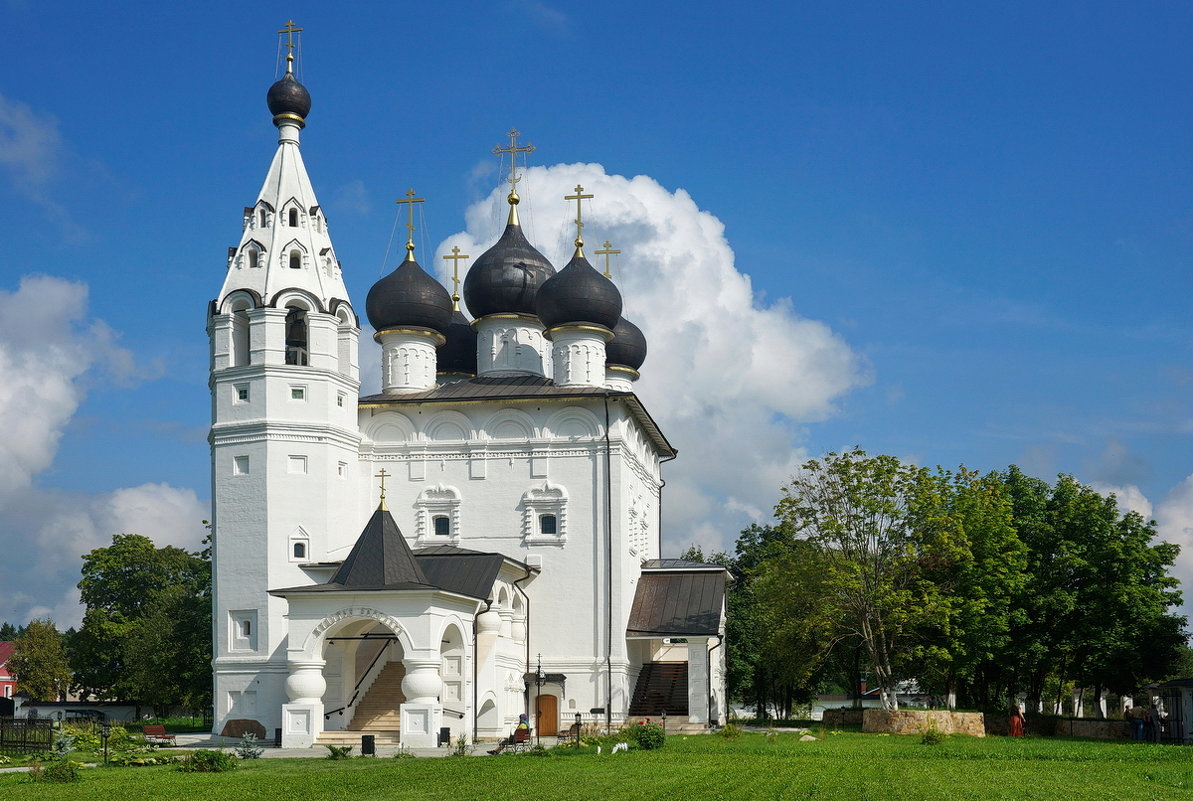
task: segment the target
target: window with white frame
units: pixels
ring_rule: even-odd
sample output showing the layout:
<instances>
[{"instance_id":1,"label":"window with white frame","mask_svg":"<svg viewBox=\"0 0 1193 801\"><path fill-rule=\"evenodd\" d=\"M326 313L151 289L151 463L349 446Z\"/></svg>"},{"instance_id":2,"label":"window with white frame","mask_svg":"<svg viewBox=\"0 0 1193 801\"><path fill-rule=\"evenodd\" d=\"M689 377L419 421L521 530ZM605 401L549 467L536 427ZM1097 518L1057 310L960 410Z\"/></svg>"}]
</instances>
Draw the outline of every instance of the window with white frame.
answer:
<instances>
[{"instance_id":1,"label":"window with white frame","mask_svg":"<svg viewBox=\"0 0 1193 801\"><path fill-rule=\"evenodd\" d=\"M523 536L527 544L562 545L566 540L567 530L566 526L567 492L562 486L545 482L540 486L530 488L522 497L521 506L523 513Z\"/></svg>"},{"instance_id":2,"label":"window with white frame","mask_svg":"<svg viewBox=\"0 0 1193 801\"><path fill-rule=\"evenodd\" d=\"M245 455L238 455L233 457L233 467L232 471L233 475L247 475L249 472L249 456Z\"/></svg>"},{"instance_id":3,"label":"window with white frame","mask_svg":"<svg viewBox=\"0 0 1193 801\"><path fill-rule=\"evenodd\" d=\"M443 544L445 540L453 543L458 540L460 533L460 521L459 517L461 501L459 491L454 487L438 484L425 490L415 500L416 526L416 534L420 544L431 540Z\"/></svg>"}]
</instances>

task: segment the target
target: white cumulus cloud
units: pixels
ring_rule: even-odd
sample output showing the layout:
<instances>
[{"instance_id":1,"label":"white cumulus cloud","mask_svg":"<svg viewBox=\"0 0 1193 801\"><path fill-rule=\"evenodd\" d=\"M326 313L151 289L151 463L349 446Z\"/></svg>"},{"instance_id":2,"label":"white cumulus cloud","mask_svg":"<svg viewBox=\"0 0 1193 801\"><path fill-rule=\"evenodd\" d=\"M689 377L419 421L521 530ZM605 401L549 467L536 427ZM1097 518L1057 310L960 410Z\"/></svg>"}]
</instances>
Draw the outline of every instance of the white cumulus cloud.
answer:
<instances>
[{"instance_id":1,"label":"white cumulus cloud","mask_svg":"<svg viewBox=\"0 0 1193 801\"><path fill-rule=\"evenodd\" d=\"M1093 482L1090 486L1096 492L1106 497L1115 496L1119 509L1124 512L1132 511L1136 512L1146 520L1152 519L1153 507L1150 501L1136 485L1117 486L1102 482Z\"/></svg>"},{"instance_id":2,"label":"white cumulus cloud","mask_svg":"<svg viewBox=\"0 0 1193 801\"><path fill-rule=\"evenodd\" d=\"M578 184L595 197L584 206L586 253L596 267L604 263L592 253L606 240L622 251L612 270L624 299L624 312L647 336L649 353L636 389L681 456L665 467L664 524L665 550L678 552L694 541L706 548L730 547L740 529L759 516L768 518L781 486L803 456L800 425L833 415L837 398L868 380L864 366L845 342L825 324L800 314L789 299L760 303L745 269L737 265L722 223L681 189L670 191L648 176L608 175L600 164L569 164L525 169L519 210L528 238L559 270L571 259L576 204L563 202ZM446 282L448 275L443 257L455 245L476 258L497 240L508 212L502 187L466 211L466 230L441 242L434 262Z\"/></svg>"},{"instance_id":3,"label":"white cumulus cloud","mask_svg":"<svg viewBox=\"0 0 1193 801\"><path fill-rule=\"evenodd\" d=\"M82 554L109 543L113 534L125 532L145 534L159 543L197 549L204 531L201 522L210 512L193 491L154 483L100 494L70 493L37 487L35 476L52 466L64 431L84 400L89 382L102 379L121 382L138 376L132 353L116 344L116 335L106 324L87 315L87 286L49 276L24 276L15 291L0 290L0 427L6 434L0 438L0 548L6 554L0 565L0 619L22 624L35 615L50 614L64 628L80 620L76 587Z\"/></svg>"}]
</instances>

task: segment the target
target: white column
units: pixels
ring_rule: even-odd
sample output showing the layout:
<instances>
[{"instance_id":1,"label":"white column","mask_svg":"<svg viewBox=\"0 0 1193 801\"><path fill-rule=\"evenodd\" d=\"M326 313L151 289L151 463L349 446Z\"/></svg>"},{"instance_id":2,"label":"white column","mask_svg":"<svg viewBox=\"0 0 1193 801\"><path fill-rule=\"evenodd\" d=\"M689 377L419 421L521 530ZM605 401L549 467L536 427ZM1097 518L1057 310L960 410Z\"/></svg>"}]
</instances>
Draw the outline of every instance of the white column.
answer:
<instances>
[{"instance_id":1,"label":"white column","mask_svg":"<svg viewBox=\"0 0 1193 801\"><path fill-rule=\"evenodd\" d=\"M304 748L312 746L323 727L324 704L321 700L327 686L321 671L326 663L322 660L292 660L287 663L289 673L285 685L286 693L291 701L282 707L282 747Z\"/></svg>"},{"instance_id":2,"label":"white column","mask_svg":"<svg viewBox=\"0 0 1193 801\"><path fill-rule=\"evenodd\" d=\"M472 323L477 333L477 377L495 377L529 375L544 377L550 375L551 365L548 344L543 335L543 326L537 318L511 314L496 314L480 318Z\"/></svg>"},{"instance_id":3,"label":"white column","mask_svg":"<svg viewBox=\"0 0 1193 801\"><path fill-rule=\"evenodd\" d=\"M621 392L628 392L633 391L633 382L638 379L639 373L631 368L619 365L607 366L605 372L605 385L608 389Z\"/></svg>"},{"instance_id":4,"label":"white column","mask_svg":"<svg viewBox=\"0 0 1193 801\"><path fill-rule=\"evenodd\" d=\"M604 387L606 378L605 344L612 339L612 332L600 326L566 325L550 329L545 336L552 341L553 378L556 386L577 386Z\"/></svg>"},{"instance_id":5,"label":"white column","mask_svg":"<svg viewBox=\"0 0 1193 801\"><path fill-rule=\"evenodd\" d=\"M688 649L688 711L690 723L705 724L709 721L708 697L710 664L707 638L689 638Z\"/></svg>"},{"instance_id":6,"label":"white column","mask_svg":"<svg viewBox=\"0 0 1193 801\"><path fill-rule=\"evenodd\" d=\"M445 342L443 335L426 329L388 329L375 333L375 339L382 345L382 392L390 395L422 391L436 387L437 358L436 349Z\"/></svg>"},{"instance_id":7,"label":"white column","mask_svg":"<svg viewBox=\"0 0 1193 801\"><path fill-rule=\"evenodd\" d=\"M438 730L442 720L442 706L439 699L442 683L440 672L441 658L437 653L430 658L426 657L405 659L406 674L402 682L402 690L407 700L400 708L401 728L400 738L403 745L420 748L436 746Z\"/></svg>"}]
</instances>

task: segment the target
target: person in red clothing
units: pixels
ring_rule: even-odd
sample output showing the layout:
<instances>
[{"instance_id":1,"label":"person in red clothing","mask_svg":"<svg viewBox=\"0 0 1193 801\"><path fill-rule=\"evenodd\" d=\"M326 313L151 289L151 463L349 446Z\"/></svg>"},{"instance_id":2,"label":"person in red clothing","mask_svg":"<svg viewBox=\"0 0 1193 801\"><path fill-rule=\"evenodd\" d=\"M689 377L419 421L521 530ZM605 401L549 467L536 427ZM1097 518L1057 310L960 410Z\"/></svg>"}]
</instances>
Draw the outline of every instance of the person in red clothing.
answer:
<instances>
[{"instance_id":1,"label":"person in red clothing","mask_svg":"<svg viewBox=\"0 0 1193 801\"><path fill-rule=\"evenodd\" d=\"M1009 735L1013 737L1023 737L1025 729L1025 719L1023 714L1018 705L1013 705L1010 710L1009 727Z\"/></svg>"}]
</instances>

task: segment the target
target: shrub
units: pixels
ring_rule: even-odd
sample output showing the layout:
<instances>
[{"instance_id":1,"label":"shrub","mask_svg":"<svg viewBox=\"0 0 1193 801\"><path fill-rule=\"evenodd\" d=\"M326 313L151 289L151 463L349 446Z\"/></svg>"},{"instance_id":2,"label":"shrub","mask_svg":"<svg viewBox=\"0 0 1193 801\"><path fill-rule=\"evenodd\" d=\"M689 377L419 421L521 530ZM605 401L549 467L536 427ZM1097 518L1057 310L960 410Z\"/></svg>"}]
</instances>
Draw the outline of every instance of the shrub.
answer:
<instances>
[{"instance_id":1,"label":"shrub","mask_svg":"<svg viewBox=\"0 0 1193 801\"><path fill-rule=\"evenodd\" d=\"M52 757L56 760L65 760L75 748L75 737L59 732L55 736L51 751Z\"/></svg>"},{"instance_id":2,"label":"shrub","mask_svg":"<svg viewBox=\"0 0 1193 801\"><path fill-rule=\"evenodd\" d=\"M473 749L470 745L468 738L466 734L460 734L454 744L452 756L468 756L472 754Z\"/></svg>"},{"instance_id":3,"label":"shrub","mask_svg":"<svg viewBox=\"0 0 1193 801\"><path fill-rule=\"evenodd\" d=\"M259 759L264 751L262 746L258 744L258 738L253 732L245 732L235 750L236 755L241 759Z\"/></svg>"},{"instance_id":4,"label":"shrub","mask_svg":"<svg viewBox=\"0 0 1193 801\"><path fill-rule=\"evenodd\" d=\"M45 766L36 761L31 764L28 774L30 780L36 782L50 782L63 783L76 782L80 780L79 772L80 764L66 759L52 762Z\"/></svg>"},{"instance_id":5,"label":"shrub","mask_svg":"<svg viewBox=\"0 0 1193 801\"><path fill-rule=\"evenodd\" d=\"M234 770L238 765L238 760L231 754L222 751L205 749L200 749L182 759L178 766L178 770L185 772L209 772L214 773Z\"/></svg>"},{"instance_id":6,"label":"shrub","mask_svg":"<svg viewBox=\"0 0 1193 801\"><path fill-rule=\"evenodd\" d=\"M643 722L631 729L631 735L638 747L644 750L651 750L663 747L665 743L665 733L661 725L650 722Z\"/></svg>"},{"instance_id":7,"label":"shrub","mask_svg":"<svg viewBox=\"0 0 1193 801\"><path fill-rule=\"evenodd\" d=\"M342 746L338 746L327 744L325 746L329 752L327 759L335 760L346 759L350 758L350 754L353 749L353 745Z\"/></svg>"},{"instance_id":8,"label":"shrub","mask_svg":"<svg viewBox=\"0 0 1193 801\"><path fill-rule=\"evenodd\" d=\"M926 745L938 745L944 742L948 736L942 732L934 725L930 725L923 730L921 737L921 744Z\"/></svg>"},{"instance_id":9,"label":"shrub","mask_svg":"<svg viewBox=\"0 0 1193 801\"><path fill-rule=\"evenodd\" d=\"M177 756L163 754L150 756L131 754L121 754L110 756L109 764L124 767L135 767L171 764L179 762L182 758Z\"/></svg>"},{"instance_id":10,"label":"shrub","mask_svg":"<svg viewBox=\"0 0 1193 801\"><path fill-rule=\"evenodd\" d=\"M735 723L728 723L720 730L719 735L727 739L736 739L740 737L743 731Z\"/></svg>"}]
</instances>

